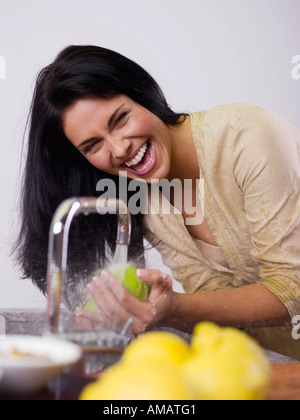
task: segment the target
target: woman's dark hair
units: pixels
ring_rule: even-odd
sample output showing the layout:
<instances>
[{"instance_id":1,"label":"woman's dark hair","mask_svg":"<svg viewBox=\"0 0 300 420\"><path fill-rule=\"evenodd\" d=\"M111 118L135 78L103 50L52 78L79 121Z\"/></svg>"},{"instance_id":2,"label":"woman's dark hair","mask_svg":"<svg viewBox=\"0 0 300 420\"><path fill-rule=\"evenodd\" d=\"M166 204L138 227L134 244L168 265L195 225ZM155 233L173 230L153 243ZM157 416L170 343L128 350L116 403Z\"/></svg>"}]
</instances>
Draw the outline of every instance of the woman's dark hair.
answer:
<instances>
[{"instance_id":1,"label":"woman's dark hair","mask_svg":"<svg viewBox=\"0 0 300 420\"><path fill-rule=\"evenodd\" d=\"M168 105L162 91L154 80L143 68L120 54L104 48L93 46L70 46L62 51L52 63L41 71L37 79L29 119L29 137L21 200L22 222L17 248L19 261L25 278L30 278L46 294L46 279L48 236L50 224L55 210L64 199L76 196L97 196L96 185L101 178L112 178L118 185L118 177L106 174L93 167L67 139L62 128L62 113L76 101L85 97L110 98L118 94L124 94L156 115L167 125L177 124L183 116L172 111ZM78 217L74 220L70 235L69 257L69 266L70 288L80 278L86 277L107 263L107 249L114 253L117 224L114 216L96 216ZM128 256L139 264L143 265L143 238L142 215L132 216L132 239Z\"/></svg>"}]
</instances>

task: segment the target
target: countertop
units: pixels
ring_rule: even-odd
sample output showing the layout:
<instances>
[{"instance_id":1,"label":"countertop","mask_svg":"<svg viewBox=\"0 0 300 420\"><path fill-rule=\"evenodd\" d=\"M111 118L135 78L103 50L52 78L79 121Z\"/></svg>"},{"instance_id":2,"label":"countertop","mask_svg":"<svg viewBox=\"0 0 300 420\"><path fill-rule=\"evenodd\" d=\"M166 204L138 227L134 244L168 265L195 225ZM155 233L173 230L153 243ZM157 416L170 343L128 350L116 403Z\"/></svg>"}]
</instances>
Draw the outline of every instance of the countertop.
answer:
<instances>
[{"instance_id":1,"label":"countertop","mask_svg":"<svg viewBox=\"0 0 300 420\"><path fill-rule=\"evenodd\" d=\"M0 336L6 334L12 335L13 334L18 334L41 335L45 330L45 318L46 320L45 310L37 309L0 309ZM285 364L296 363L298 362L285 356L268 350L265 350L271 364Z\"/></svg>"},{"instance_id":2,"label":"countertop","mask_svg":"<svg viewBox=\"0 0 300 420\"><path fill-rule=\"evenodd\" d=\"M294 360L280 354L265 350L268 358L272 366L272 383L270 395L271 400L300 400L300 363ZM45 328L45 311L24 309L4 309L0 311L0 337L6 334L23 334L38 335L42 334ZM66 400L76 400L85 385L94 380L94 377L72 372L67 372L48 384L48 388L33 396L20 399L53 400L61 399ZM8 396L0 395L0 399L16 399L16 397Z\"/></svg>"}]
</instances>

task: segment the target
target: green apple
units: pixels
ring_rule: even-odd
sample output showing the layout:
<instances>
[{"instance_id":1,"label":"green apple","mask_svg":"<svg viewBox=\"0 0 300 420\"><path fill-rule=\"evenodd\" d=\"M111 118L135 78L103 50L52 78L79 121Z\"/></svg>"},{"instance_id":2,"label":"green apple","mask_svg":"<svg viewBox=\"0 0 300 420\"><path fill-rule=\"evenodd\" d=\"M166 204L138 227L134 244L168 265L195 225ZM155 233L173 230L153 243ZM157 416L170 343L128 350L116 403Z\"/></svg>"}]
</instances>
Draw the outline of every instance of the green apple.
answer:
<instances>
[{"instance_id":1,"label":"green apple","mask_svg":"<svg viewBox=\"0 0 300 420\"><path fill-rule=\"evenodd\" d=\"M137 269L129 264L124 265L113 265L108 268L108 271L116 277L129 292L142 301L146 301L149 295L151 287L149 283L141 281L136 275ZM84 307L84 310L88 312L94 312L98 310L93 298L89 298Z\"/></svg>"},{"instance_id":2,"label":"green apple","mask_svg":"<svg viewBox=\"0 0 300 420\"><path fill-rule=\"evenodd\" d=\"M89 298L85 305L83 309L88 312L94 312L98 311L98 308L94 301L93 297Z\"/></svg>"},{"instance_id":3,"label":"green apple","mask_svg":"<svg viewBox=\"0 0 300 420\"><path fill-rule=\"evenodd\" d=\"M147 301L150 291L150 287L149 283L141 281L137 276L137 269L129 264L124 265L114 265L110 266L108 270L116 277L129 292L142 301Z\"/></svg>"}]
</instances>

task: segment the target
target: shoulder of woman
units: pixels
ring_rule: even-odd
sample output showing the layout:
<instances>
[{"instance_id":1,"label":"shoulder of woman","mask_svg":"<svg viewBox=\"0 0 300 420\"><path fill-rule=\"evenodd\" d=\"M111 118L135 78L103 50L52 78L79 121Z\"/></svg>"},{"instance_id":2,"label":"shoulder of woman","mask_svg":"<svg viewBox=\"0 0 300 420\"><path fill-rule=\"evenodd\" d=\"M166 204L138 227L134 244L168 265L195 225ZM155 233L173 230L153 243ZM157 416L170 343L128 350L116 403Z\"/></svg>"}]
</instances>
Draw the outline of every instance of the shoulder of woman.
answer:
<instances>
[{"instance_id":1,"label":"shoulder of woman","mask_svg":"<svg viewBox=\"0 0 300 420\"><path fill-rule=\"evenodd\" d=\"M194 128L198 129L198 133L200 134L199 128L201 128L201 133L202 143L206 143L209 148L217 147L219 149L220 145L229 147L235 149L236 145L247 144L247 138L253 147L260 145L264 147L268 145L273 147L277 143L281 148L283 144L286 146L290 143L295 145L300 143L300 133L289 121L277 114L261 107L250 103L237 103L233 104L222 105L215 107L194 115L193 120L199 124L194 124ZM198 122L201 117L201 123Z\"/></svg>"},{"instance_id":2,"label":"shoulder of woman","mask_svg":"<svg viewBox=\"0 0 300 420\"><path fill-rule=\"evenodd\" d=\"M231 104L226 104L217 106L206 110L201 113L198 113L204 115L204 124L208 124L212 123L217 126L226 125L230 125L233 127L240 128L246 125L255 126L277 123L290 125L290 123L280 116L260 106L250 103L233 103Z\"/></svg>"}]
</instances>

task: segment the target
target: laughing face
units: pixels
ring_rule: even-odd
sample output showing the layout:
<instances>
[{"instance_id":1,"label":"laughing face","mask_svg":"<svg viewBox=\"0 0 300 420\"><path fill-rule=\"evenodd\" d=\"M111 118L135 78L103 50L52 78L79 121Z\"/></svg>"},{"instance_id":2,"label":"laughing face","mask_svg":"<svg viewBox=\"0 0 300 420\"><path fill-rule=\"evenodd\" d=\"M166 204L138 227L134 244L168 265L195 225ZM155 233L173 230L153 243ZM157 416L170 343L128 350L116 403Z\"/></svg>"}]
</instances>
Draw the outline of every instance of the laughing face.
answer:
<instances>
[{"instance_id":1,"label":"laughing face","mask_svg":"<svg viewBox=\"0 0 300 420\"><path fill-rule=\"evenodd\" d=\"M88 98L80 99L64 112L63 125L64 133L69 140L88 160L95 167L110 174L117 175L122 171L127 171L128 177L145 181L149 183L153 180L167 178L170 171L172 134L170 129L155 115L126 96L119 95L110 99Z\"/></svg>"}]
</instances>

